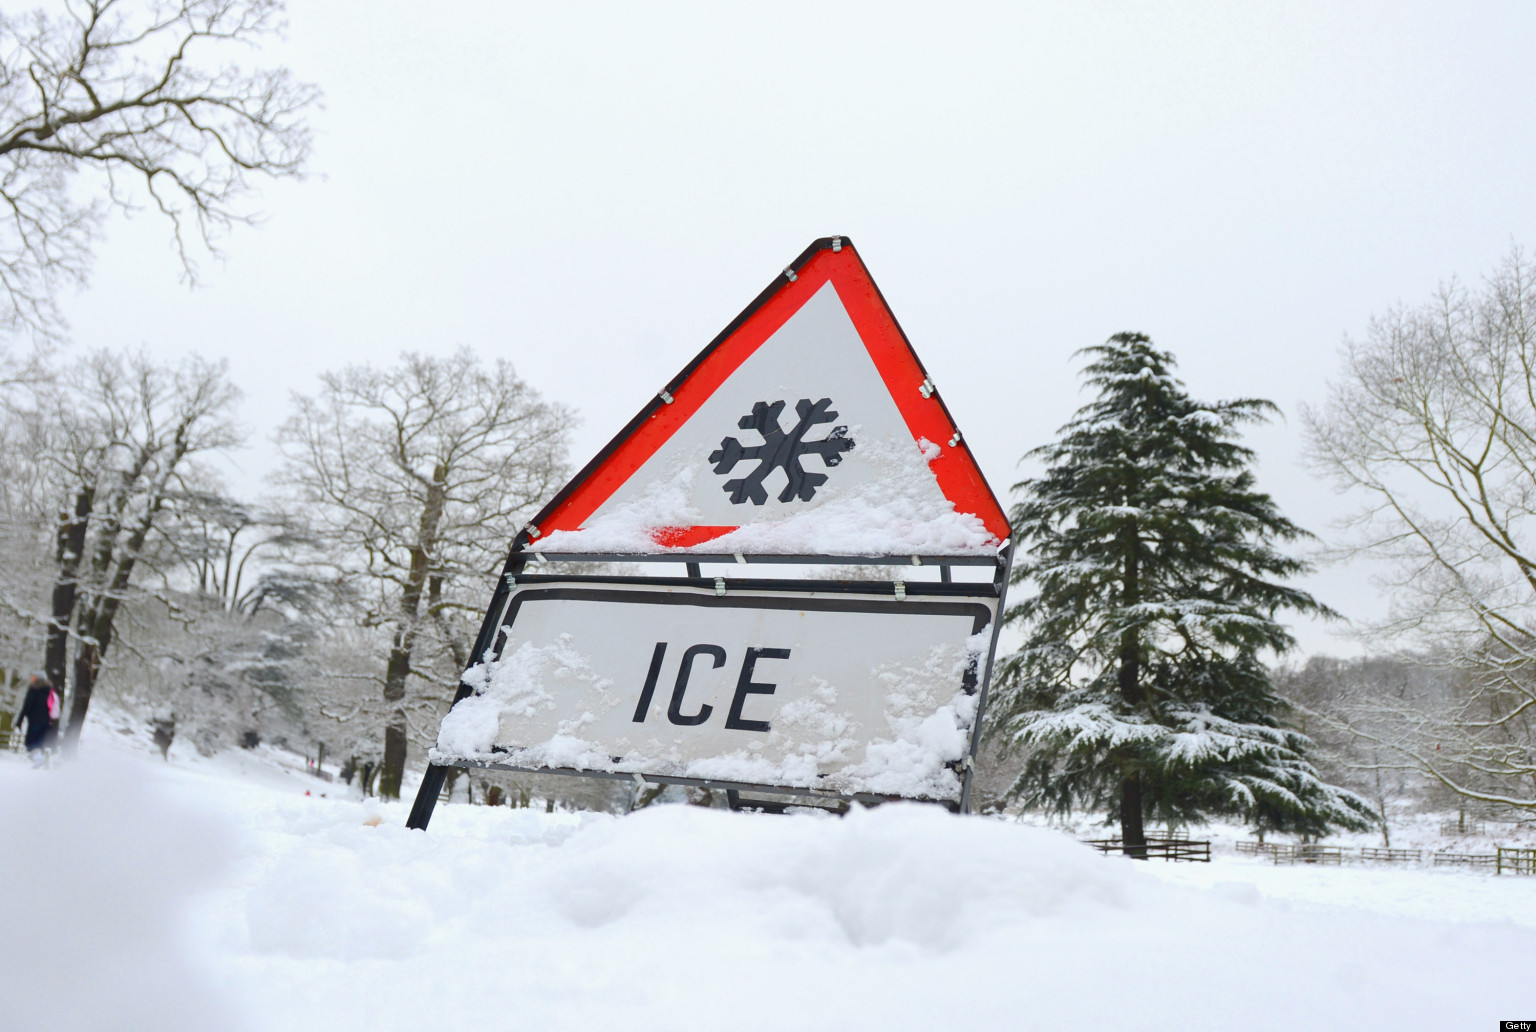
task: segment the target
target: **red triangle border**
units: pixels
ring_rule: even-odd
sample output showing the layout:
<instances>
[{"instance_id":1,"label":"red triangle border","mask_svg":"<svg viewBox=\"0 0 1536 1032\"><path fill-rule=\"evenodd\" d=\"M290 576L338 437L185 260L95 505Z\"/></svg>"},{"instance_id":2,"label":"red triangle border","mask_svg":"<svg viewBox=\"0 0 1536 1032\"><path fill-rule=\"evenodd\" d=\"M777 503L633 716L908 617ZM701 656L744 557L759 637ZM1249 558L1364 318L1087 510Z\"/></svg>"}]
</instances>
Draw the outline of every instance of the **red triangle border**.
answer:
<instances>
[{"instance_id":1,"label":"red triangle border","mask_svg":"<svg viewBox=\"0 0 1536 1032\"><path fill-rule=\"evenodd\" d=\"M713 392L825 284L830 280L914 439L925 438L942 449L929 464L945 496L961 511L976 515L1000 543L1010 535L1006 516L939 395L929 384L927 373L856 250L845 236L818 239L678 374L627 426L542 509L517 537L513 550L534 549L537 539L555 530L577 530L639 467L696 413ZM656 528L656 540L666 548L689 548L736 529L732 527Z\"/></svg>"}]
</instances>

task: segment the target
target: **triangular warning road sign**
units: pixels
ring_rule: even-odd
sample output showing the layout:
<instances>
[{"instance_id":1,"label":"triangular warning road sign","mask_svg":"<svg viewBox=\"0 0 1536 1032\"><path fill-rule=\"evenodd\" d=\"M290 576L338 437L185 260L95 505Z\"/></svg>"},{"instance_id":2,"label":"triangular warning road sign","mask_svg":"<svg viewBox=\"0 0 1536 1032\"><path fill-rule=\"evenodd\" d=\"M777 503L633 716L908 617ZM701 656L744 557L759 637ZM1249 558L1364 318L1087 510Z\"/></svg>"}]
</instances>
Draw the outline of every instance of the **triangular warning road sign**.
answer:
<instances>
[{"instance_id":1,"label":"triangular warning road sign","mask_svg":"<svg viewBox=\"0 0 1536 1032\"><path fill-rule=\"evenodd\" d=\"M835 237L815 241L662 391L519 534L517 547L558 554L619 554L956 555L995 554L1008 535L1007 519L916 355L849 240Z\"/></svg>"}]
</instances>

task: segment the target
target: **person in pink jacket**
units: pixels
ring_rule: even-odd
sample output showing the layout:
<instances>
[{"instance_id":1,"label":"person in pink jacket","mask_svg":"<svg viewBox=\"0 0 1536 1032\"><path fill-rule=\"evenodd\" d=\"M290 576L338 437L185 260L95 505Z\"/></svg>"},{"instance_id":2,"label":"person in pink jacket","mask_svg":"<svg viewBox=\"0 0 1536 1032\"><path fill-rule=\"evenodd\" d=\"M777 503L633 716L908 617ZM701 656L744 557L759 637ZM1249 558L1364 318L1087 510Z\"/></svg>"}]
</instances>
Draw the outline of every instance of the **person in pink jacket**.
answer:
<instances>
[{"instance_id":1,"label":"person in pink jacket","mask_svg":"<svg viewBox=\"0 0 1536 1032\"><path fill-rule=\"evenodd\" d=\"M26 726L24 743L35 768L43 766L47 760L47 752L52 746L52 728L60 713L60 700L57 692L44 674L32 674L21 709L13 725L19 730L24 722Z\"/></svg>"}]
</instances>

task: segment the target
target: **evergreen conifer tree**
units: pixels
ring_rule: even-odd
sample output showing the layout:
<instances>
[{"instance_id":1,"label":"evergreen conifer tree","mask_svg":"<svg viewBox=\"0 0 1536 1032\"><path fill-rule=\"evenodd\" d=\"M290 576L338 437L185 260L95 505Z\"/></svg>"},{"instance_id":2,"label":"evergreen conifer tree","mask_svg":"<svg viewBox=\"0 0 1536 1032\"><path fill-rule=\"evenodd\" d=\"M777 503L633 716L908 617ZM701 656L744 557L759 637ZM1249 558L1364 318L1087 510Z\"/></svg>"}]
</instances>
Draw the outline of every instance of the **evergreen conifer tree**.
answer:
<instances>
[{"instance_id":1,"label":"evergreen conifer tree","mask_svg":"<svg viewBox=\"0 0 1536 1032\"><path fill-rule=\"evenodd\" d=\"M1086 353L1085 378L1100 394L1060 431L1058 440L1029 453L1047 465L1043 475L1016 484L1011 520L1023 559L1012 578L1033 592L1006 612L1005 621L1023 626L1026 643L1000 665L997 730L1006 748L1022 750L1025 763L1012 791L1033 806L1103 809L1119 819L1124 852L1145 858L1145 818L1186 825L1218 816L1237 816L1259 829L1318 835L1333 827L1362 828L1372 819L1366 801L1321 781L1306 757L1309 740L1279 722L1283 709L1261 657L1290 649L1294 640L1275 617L1280 610L1333 615L1310 595L1277 582L1308 569L1273 546L1306 537L1254 484L1252 451L1238 443L1238 427L1265 419L1275 406L1253 398L1206 404L1191 399L1173 373L1174 359L1141 334L1119 334Z\"/></svg>"}]
</instances>

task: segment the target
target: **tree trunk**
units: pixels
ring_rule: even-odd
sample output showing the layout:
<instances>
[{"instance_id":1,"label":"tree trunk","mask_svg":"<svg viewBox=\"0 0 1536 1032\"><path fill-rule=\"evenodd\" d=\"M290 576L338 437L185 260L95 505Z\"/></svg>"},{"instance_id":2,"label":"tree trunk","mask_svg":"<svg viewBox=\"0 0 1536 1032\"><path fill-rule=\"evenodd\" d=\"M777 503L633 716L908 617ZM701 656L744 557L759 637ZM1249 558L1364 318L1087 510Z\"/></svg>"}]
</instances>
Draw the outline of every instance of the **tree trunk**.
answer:
<instances>
[{"instance_id":1,"label":"tree trunk","mask_svg":"<svg viewBox=\"0 0 1536 1032\"><path fill-rule=\"evenodd\" d=\"M397 710L391 713L390 722L385 729L383 757L378 779L378 795L380 799L395 800L400 798L407 751L407 736L403 712Z\"/></svg>"},{"instance_id":2,"label":"tree trunk","mask_svg":"<svg viewBox=\"0 0 1536 1032\"><path fill-rule=\"evenodd\" d=\"M1124 778L1121 783L1120 816L1121 838L1124 855L1143 860L1148 859L1143 820L1143 807L1141 777L1139 772Z\"/></svg>"},{"instance_id":3,"label":"tree trunk","mask_svg":"<svg viewBox=\"0 0 1536 1032\"><path fill-rule=\"evenodd\" d=\"M77 748L93 690L96 673L99 667L100 651L94 642L82 642L77 651L74 666L74 688L68 720L62 736L62 746L67 753L73 753Z\"/></svg>"},{"instance_id":4,"label":"tree trunk","mask_svg":"<svg viewBox=\"0 0 1536 1032\"><path fill-rule=\"evenodd\" d=\"M1139 681L1139 632L1133 627L1124 630L1121 635L1119 650L1118 684L1123 698L1130 705L1142 703L1143 695ZM1123 554L1121 608L1127 608L1139 603L1139 535L1133 523L1121 534Z\"/></svg>"},{"instance_id":5,"label":"tree trunk","mask_svg":"<svg viewBox=\"0 0 1536 1032\"><path fill-rule=\"evenodd\" d=\"M399 799L407 753L407 729L403 703L415 640L421 620L421 602L428 585L430 559L446 499L446 468L440 465L435 472L419 524L416 543L412 548L409 574L401 596L395 635L386 671L384 702L395 704L388 714L379 783L379 797L385 799Z\"/></svg>"},{"instance_id":6,"label":"tree trunk","mask_svg":"<svg viewBox=\"0 0 1536 1032\"><path fill-rule=\"evenodd\" d=\"M379 771L378 794L381 799L399 799L407 753L407 733L403 703L416 630L414 624L402 619L397 629L387 665L383 697L386 702L395 704L388 712L384 736L384 747ZM408 588L402 607L414 609L419 599L419 591L413 596Z\"/></svg>"},{"instance_id":7,"label":"tree trunk","mask_svg":"<svg viewBox=\"0 0 1536 1032\"><path fill-rule=\"evenodd\" d=\"M87 714L96 675L114 637L115 619L128 588L134 568L163 502L163 497L157 499L131 534L123 552L116 556L116 568L105 592L94 597L81 620L83 640L77 648L74 689L67 726L63 735L63 749L71 754L77 747ZM110 567L114 557L109 546L102 554L105 560L103 569Z\"/></svg>"},{"instance_id":8,"label":"tree trunk","mask_svg":"<svg viewBox=\"0 0 1536 1032\"><path fill-rule=\"evenodd\" d=\"M1141 773L1133 767L1123 773L1120 796L1120 819L1122 847L1125 855L1140 859L1148 859L1144 829ZM1144 695L1139 679L1140 668L1139 635L1136 629L1128 628L1121 635L1117 679L1122 697L1126 703L1136 707L1143 701ZM1139 602L1139 535L1133 523L1123 533L1122 606L1130 606Z\"/></svg>"},{"instance_id":9,"label":"tree trunk","mask_svg":"<svg viewBox=\"0 0 1536 1032\"><path fill-rule=\"evenodd\" d=\"M85 544L93 497L92 489L82 488L76 495L74 513L60 512L56 543L56 578L52 594L50 620L46 630L44 670L55 689L63 696L66 685L66 667L69 632L78 596L78 571Z\"/></svg>"}]
</instances>

